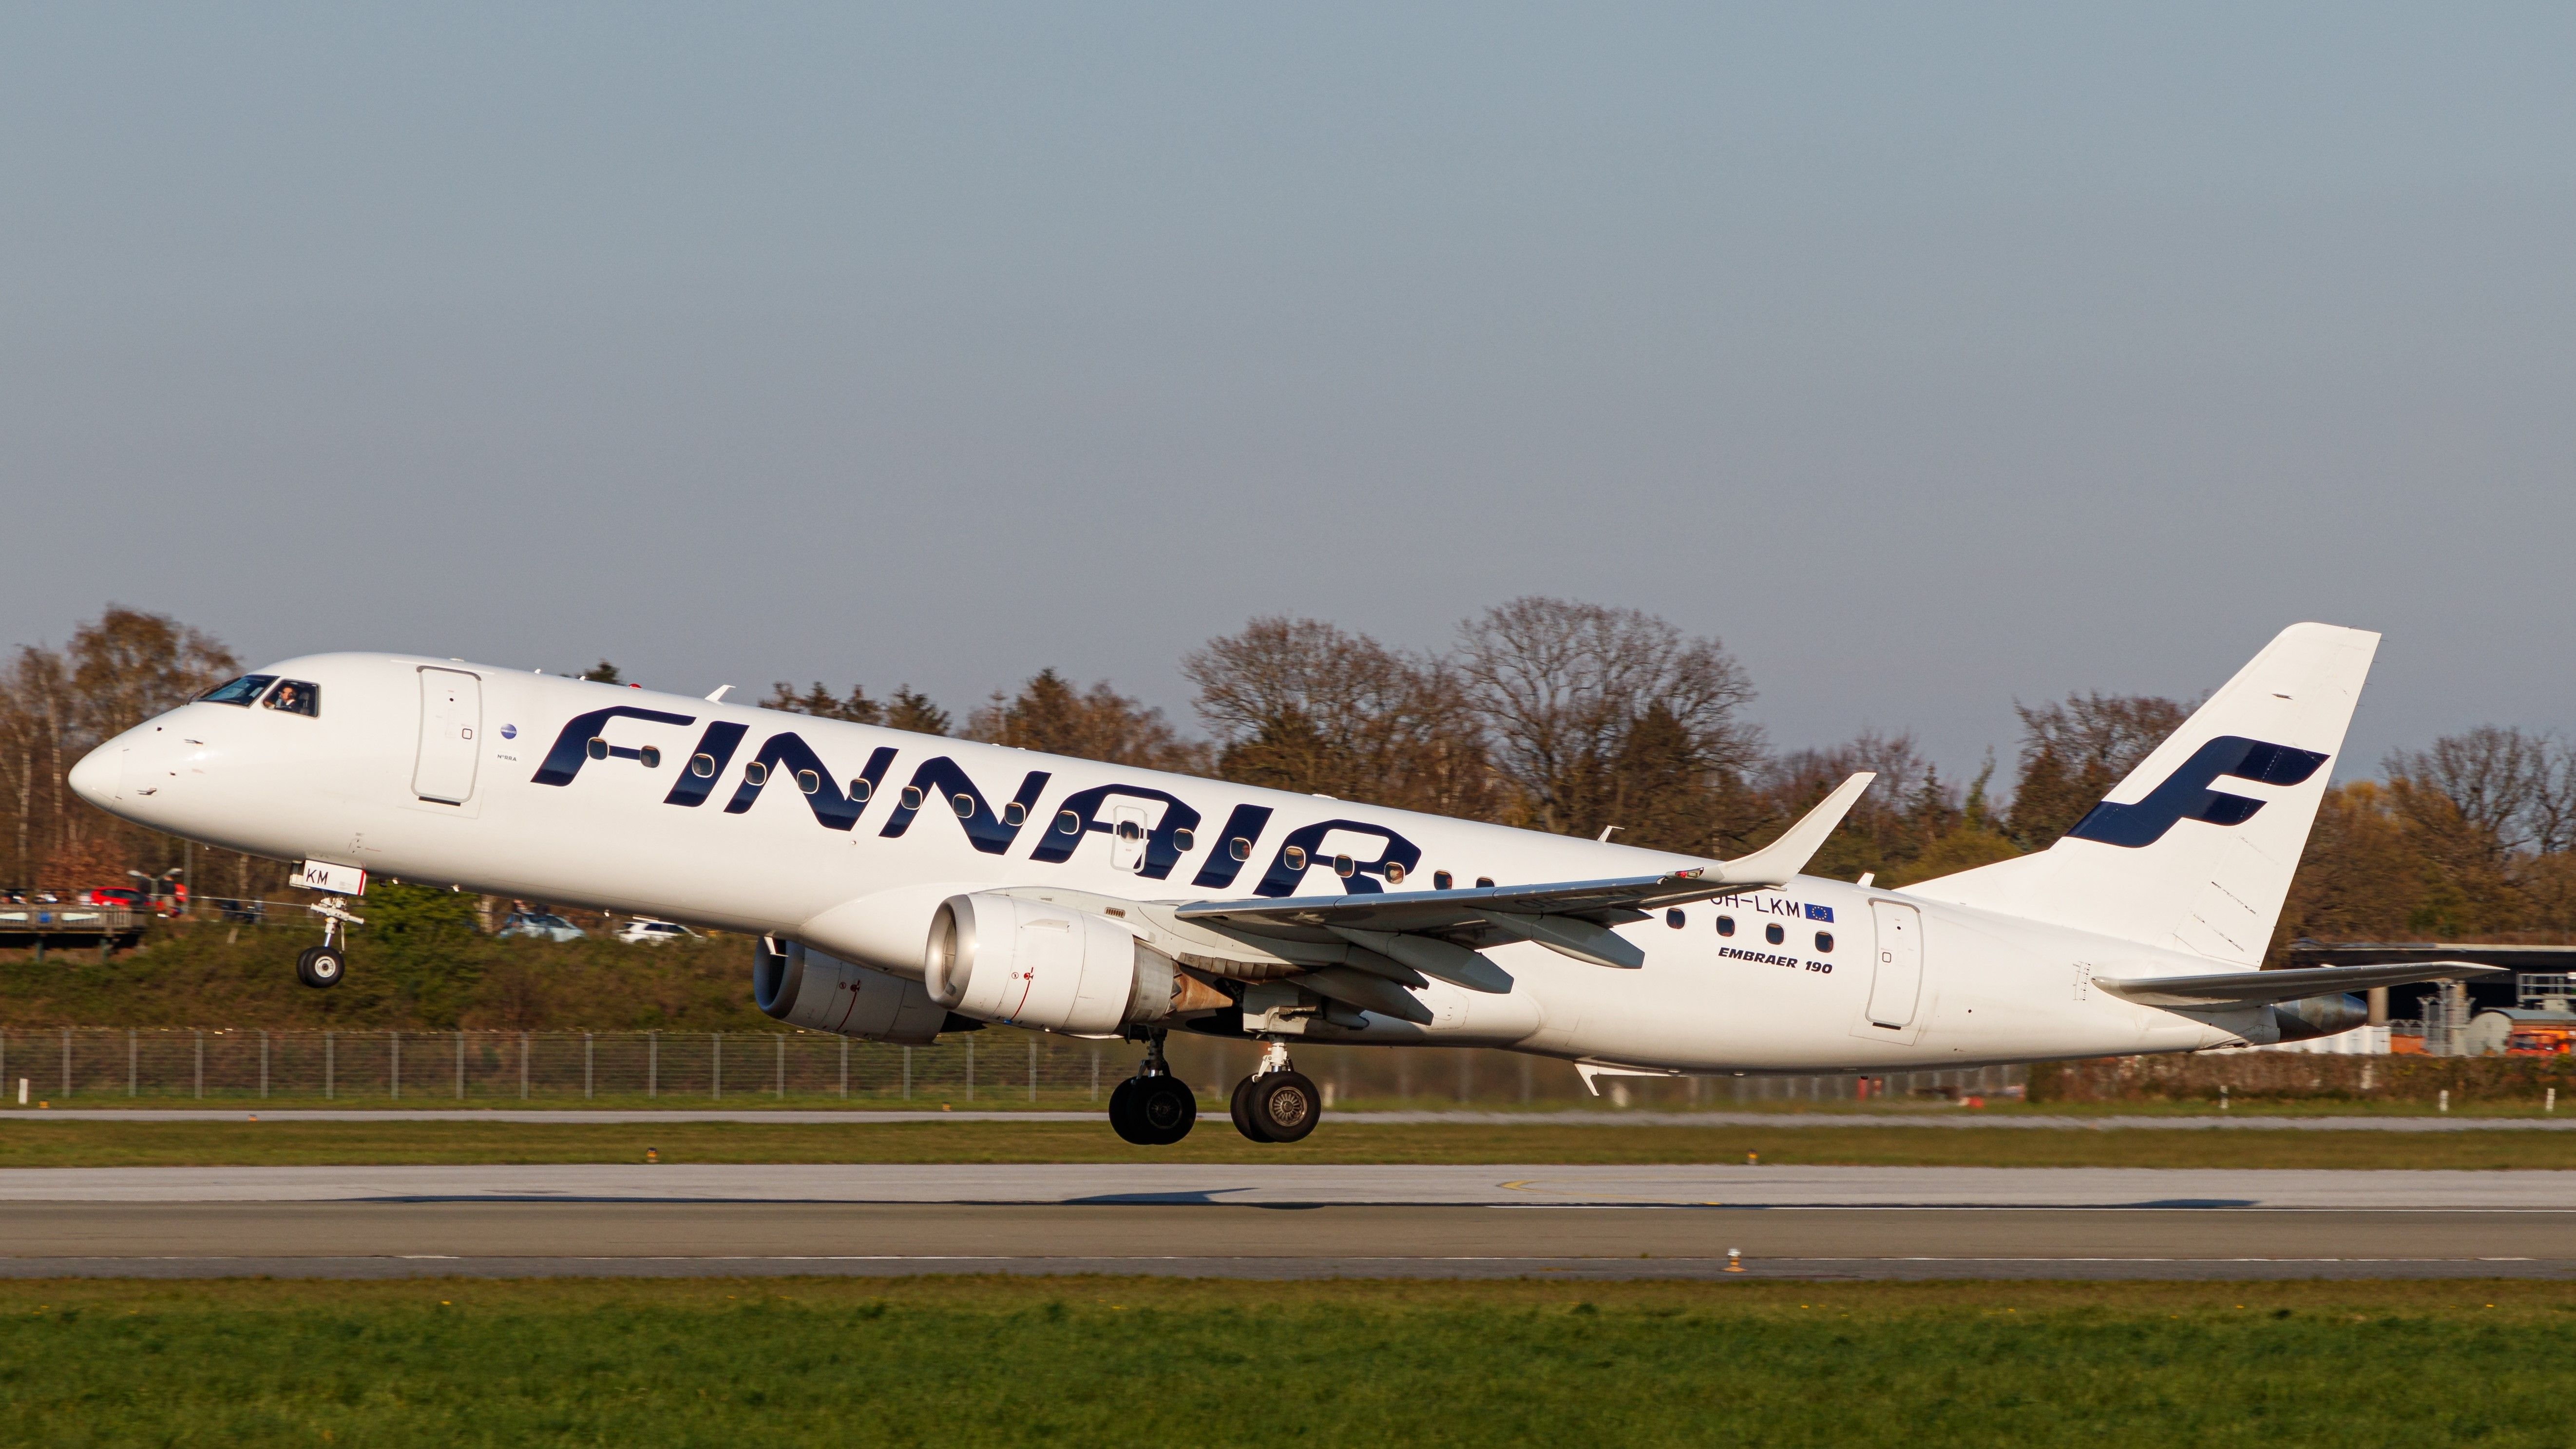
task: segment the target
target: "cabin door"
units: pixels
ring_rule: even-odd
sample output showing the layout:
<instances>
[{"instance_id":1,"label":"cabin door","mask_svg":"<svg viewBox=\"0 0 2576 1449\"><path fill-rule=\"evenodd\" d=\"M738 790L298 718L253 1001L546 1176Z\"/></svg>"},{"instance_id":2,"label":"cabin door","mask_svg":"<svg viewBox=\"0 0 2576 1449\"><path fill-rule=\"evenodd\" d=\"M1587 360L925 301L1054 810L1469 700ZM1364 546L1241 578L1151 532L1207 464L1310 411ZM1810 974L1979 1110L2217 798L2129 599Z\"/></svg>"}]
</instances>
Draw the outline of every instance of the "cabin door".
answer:
<instances>
[{"instance_id":1,"label":"cabin door","mask_svg":"<svg viewBox=\"0 0 2576 1449\"><path fill-rule=\"evenodd\" d=\"M1913 1022L1923 977L1923 945L1920 913L1915 907L1879 899L1871 903L1875 929L1875 958L1866 1018L1872 1026L1900 1032Z\"/></svg>"},{"instance_id":2,"label":"cabin door","mask_svg":"<svg viewBox=\"0 0 2576 1449\"><path fill-rule=\"evenodd\" d=\"M470 799L476 779L480 723L480 679L472 673L425 666L419 670L421 704L414 788L419 799L461 805Z\"/></svg>"}]
</instances>

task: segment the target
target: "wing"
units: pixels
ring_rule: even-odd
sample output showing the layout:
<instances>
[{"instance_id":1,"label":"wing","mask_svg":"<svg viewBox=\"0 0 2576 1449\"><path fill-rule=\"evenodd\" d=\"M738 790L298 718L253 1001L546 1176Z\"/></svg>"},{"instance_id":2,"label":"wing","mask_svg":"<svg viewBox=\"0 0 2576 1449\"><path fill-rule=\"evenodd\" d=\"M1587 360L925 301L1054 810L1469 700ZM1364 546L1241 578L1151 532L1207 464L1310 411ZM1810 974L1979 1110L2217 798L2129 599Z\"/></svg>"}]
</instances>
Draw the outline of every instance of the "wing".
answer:
<instances>
[{"instance_id":1,"label":"wing","mask_svg":"<svg viewBox=\"0 0 2576 1449\"><path fill-rule=\"evenodd\" d=\"M2139 1004L2172 1007L2203 1007L2264 1004L2329 994L2429 981L2465 979L2500 972L2503 968L2458 961L2421 962L2222 973L2213 975L2148 978L2094 978L2094 985Z\"/></svg>"},{"instance_id":2,"label":"wing","mask_svg":"<svg viewBox=\"0 0 2576 1449\"><path fill-rule=\"evenodd\" d=\"M1320 945L1354 945L1398 965L1481 991L1508 990L1509 977L1476 953L1480 948L1529 941L1586 963L1623 969L1643 966L1643 953L1611 928L1648 919L1653 911L1750 889L1787 884L1807 862L1875 776L1862 772L1851 777L1772 845L1734 861L1649 877L1460 890L1201 902L1176 908L1177 918L1211 928Z\"/></svg>"}]
</instances>

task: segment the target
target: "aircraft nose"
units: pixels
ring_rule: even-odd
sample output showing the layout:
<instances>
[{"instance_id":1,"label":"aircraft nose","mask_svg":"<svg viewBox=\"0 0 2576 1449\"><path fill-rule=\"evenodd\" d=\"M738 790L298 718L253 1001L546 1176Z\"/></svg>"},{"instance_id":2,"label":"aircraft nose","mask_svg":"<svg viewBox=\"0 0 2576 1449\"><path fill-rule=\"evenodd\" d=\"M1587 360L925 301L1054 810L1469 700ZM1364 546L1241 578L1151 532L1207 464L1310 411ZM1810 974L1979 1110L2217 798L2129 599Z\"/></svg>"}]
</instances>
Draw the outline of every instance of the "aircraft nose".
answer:
<instances>
[{"instance_id":1,"label":"aircraft nose","mask_svg":"<svg viewBox=\"0 0 2576 1449\"><path fill-rule=\"evenodd\" d=\"M111 742L91 751L73 766L65 779L71 789L88 803L104 808L112 801L117 781L119 742Z\"/></svg>"}]
</instances>

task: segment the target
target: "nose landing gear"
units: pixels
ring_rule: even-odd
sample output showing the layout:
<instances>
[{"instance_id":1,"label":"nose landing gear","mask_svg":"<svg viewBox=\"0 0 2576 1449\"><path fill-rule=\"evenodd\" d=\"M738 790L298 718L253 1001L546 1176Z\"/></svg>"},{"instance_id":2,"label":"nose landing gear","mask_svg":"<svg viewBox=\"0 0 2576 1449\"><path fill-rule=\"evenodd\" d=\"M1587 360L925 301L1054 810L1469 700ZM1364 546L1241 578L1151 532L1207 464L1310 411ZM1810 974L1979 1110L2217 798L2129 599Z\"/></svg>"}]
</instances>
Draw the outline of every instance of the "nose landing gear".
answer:
<instances>
[{"instance_id":1,"label":"nose landing gear","mask_svg":"<svg viewBox=\"0 0 2576 1449\"><path fill-rule=\"evenodd\" d=\"M363 919L348 912L341 897L326 897L307 908L324 918L324 939L321 945L307 948L298 955L296 969L299 981L308 987L327 988L337 985L346 973L345 948L338 942L345 939L345 926L364 923Z\"/></svg>"},{"instance_id":2,"label":"nose landing gear","mask_svg":"<svg viewBox=\"0 0 2576 1449\"><path fill-rule=\"evenodd\" d=\"M1194 1125L1198 1109L1193 1091L1171 1073L1164 1056L1165 1033L1156 1030L1148 1036L1148 1055L1136 1074L1113 1089L1108 1111L1112 1127L1123 1140L1139 1145L1172 1145L1184 1139Z\"/></svg>"},{"instance_id":3,"label":"nose landing gear","mask_svg":"<svg viewBox=\"0 0 2576 1449\"><path fill-rule=\"evenodd\" d=\"M1236 1085L1230 1099L1230 1116L1239 1133L1252 1141L1274 1143L1297 1142L1312 1132L1322 1116L1322 1098L1313 1082L1293 1067L1284 1043L1270 1041L1259 1069Z\"/></svg>"}]
</instances>

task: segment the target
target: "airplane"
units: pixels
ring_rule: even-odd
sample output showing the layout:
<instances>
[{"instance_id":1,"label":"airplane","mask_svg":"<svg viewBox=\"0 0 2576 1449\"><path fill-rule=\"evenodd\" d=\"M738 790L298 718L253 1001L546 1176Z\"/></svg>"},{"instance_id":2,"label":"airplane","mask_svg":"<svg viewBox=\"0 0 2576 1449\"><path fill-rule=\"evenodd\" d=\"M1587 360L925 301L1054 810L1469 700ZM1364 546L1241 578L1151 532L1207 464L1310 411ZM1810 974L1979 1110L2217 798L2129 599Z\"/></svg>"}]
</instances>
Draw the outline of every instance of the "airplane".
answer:
<instances>
[{"instance_id":1,"label":"airplane","mask_svg":"<svg viewBox=\"0 0 2576 1449\"><path fill-rule=\"evenodd\" d=\"M2362 989L2484 973L2466 962L2259 970L2380 636L2306 622L2285 629L2048 850L1896 889L1800 874L1873 777L1854 774L1771 845L1721 861L726 703L423 656L337 652L290 659L236 679L100 745L70 772L73 790L113 815L209 845L299 862L298 884L319 891L324 941L298 957L300 979L327 988L345 975L347 904L374 877L555 901L756 936L751 988L758 1009L792 1027L905 1044L993 1024L1141 1043L1143 1062L1111 1095L1112 1129L1140 1146L1179 1142L1198 1110L1163 1051L1172 1028L1264 1043L1260 1065L1231 1092L1233 1125L1253 1141L1296 1142L1322 1118L1323 1098L1290 1054L1301 1043L1501 1048L1571 1061L1595 1092L1599 1075L1864 1074L2265 1044L2329 1035L2362 1023Z\"/></svg>"}]
</instances>

